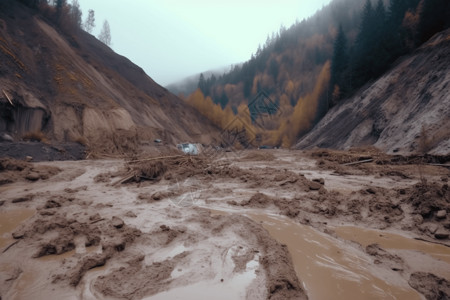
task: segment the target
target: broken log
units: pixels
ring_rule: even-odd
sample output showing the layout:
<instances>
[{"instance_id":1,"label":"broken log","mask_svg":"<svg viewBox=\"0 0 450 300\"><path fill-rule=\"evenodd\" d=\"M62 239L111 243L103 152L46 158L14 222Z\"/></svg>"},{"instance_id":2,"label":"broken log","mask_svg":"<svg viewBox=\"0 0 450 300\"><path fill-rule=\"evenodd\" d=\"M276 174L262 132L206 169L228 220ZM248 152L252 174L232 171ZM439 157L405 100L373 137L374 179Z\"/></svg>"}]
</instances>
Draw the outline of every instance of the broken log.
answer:
<instances>
[{"instance_id":1,"label":"broken log","mask_svg":"<svg viewBox=\"0 0 450 300\"><path fill-rule=\"evenodd\" d=\"M368 163L373 161L373 159L368 159L364 160L353 162L342 164L343 166L358 165L356 164Z\"/></svg>"},{"instance_id":2,"label":"broken log","mask_svg":"<svg viewBox=\"0 0 450 300\"><path fill-rule=\"evenodd\" d=\"M173 158L184 157L184 155L177 155L173 156L169 156L155 157L144 159L140 159L136 160L128 161L128 163L136 163L140 162L156 160L161 159L168 159Z\"/></svg>"}]
</instances>

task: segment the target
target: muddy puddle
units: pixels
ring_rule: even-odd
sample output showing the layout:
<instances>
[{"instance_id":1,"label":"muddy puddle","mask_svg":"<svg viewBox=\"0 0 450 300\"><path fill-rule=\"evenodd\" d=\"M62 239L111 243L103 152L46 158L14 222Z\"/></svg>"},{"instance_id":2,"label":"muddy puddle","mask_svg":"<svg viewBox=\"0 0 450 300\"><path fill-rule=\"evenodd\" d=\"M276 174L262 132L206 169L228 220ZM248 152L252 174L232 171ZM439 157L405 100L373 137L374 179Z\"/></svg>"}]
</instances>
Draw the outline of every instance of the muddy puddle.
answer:
<instances>
[{"instance_id":1,"label":"muddy puddle","mask_svg":"<svg viewBox=\"0 0 450 300\"><path fill-rule=\"evenodd\" d=\"M252 219L260 223L278 241L287 245L292 257L296 271L310 299L417 299L421 299L420 295L414 290L408 286L407 282L399 280L392 280L393 276L386 271L370 266L371 262L368 258L341 242L317 231L310 227L295 223L285 218L260 214L246 214Z\"/></svg>"},{"instance_id":2,"label":"muddy puddle","mask_svg":"<svg viewBox=\"0 0 450 300\"><path fill-rule=\"evenodd\" d=\"M441 260L450 264L450 247L438 244L425 242L409 238L396 234L383 232L383 231L372 230L351 226L343 226L335 228L335 232L339 237L359 243L364 247L371 244L375 243L379 244L382 248L389 249L406 250L419 251L427 254L437 259ZM449 277L450 275L450 269L449 271Z\"/></svg>"},{"instance_id":3,"label":"muddy puddle","mask_svg":"<svg viewBox=\"0 0 450 300\"><path fill-rule=\"evenodd\" d=\"M11 233L15 229L23 222L33 216L36 210L30 209L15 209L17 210L0 211L0 248L6 247L10 243L13 241Z\"/></svg>"}]
</instances>

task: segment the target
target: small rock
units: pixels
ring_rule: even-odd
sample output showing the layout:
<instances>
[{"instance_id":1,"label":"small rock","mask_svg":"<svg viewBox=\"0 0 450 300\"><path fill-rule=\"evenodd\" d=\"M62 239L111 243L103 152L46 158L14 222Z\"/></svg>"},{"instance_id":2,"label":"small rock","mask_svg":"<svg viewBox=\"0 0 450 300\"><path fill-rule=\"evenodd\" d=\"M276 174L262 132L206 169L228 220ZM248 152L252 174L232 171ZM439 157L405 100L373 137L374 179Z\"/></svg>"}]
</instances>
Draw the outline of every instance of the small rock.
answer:
<instances>
[{"instance_id":1,"label":"small rock","mask_svg":"<svg viewBox=\"0 0 450 300\"><path fill-rule=\"evenodd\" d=\"M33 196L31 195L25 195L27 196L20 197L12 200L12 203L16 203L25 202L29 201L33 199Z\"/></svg>"},{"instance_id":2,"label":"small rock","mask_svg":"<svg viewBox=\"0 0 450 300\"><path fill-rule=\"evenodd\" d=\"M311 181L319 183L322 185L326 184L325 183L325 180L322 178L317 178L319 179L314 179Z\"/></svg>"},{"instance_id":3,"label":"small rock","mask_svg":"<svg viewBox=\"0 0 450 300\"><path fill-rule=\"evenodd\" d=\"M40 179L40 175L38 173L34 172L29 172L31 173L27 174L26 179L30 180L31 181L36 181Z\"/></svg>"},{"instance_id":4,"label":"small rock","mask_svg":"<svg viewBox=\"0 0 450 300\"><path fill-rule=\"evenodd\" d=\"M429 225L427 227L428 231L432 234L436 233L437 229L438 231L438 226L434 224Z\"/></svg>"},{"instance_id":5,"label":"small rock","mask_svg":"<svg viewBox=\"0 0 450 300\"><path fill-rule=\"evenodd\" d=\"M415 224L419 225L423 223L423 218L420 214L416 214L413 216L413 220Z\"/></svg>"},{"instance_id":6,"label":"small rock","mask_svg":"<svg viewBox=\"0 0 450 300\"><path fill-rule=\"evenodd\" d=\"M317 190L318 190L323 186L319 183L311 181L309 184L309 189L314 191Z\"/></svg>"},{"instance_id":7,"label":"small rock","mask_svg":"<svg viewBox=\"0 0 450 300\"><path fill-rule=\"evenodd\" d=\"M373 188L369 188L365 190L367 191L366 192L370 194L376 194L376 192Z\"/></svg>"},{"instance_id":8,"label":"small rock","mask_svg":"<svg viewBox=\"0 0 450 300\"><path fill-rule=\"evenodd\" d=\"M164 193L163 193L159 191L157 192L155 192L151 197L154 201L158 201L164 198Z\"/></svg>"},{"instance_id":9,"label":"small rock","mask_svg":"<svg viewBox=\"0 0 450 300\"><path fill-rule=\"evenodd\" d=\"M3 205L5 201L3 200L0 201L0 206L2 206Z\"/></svg>"},{"instance_id":10,"label":"small rock","mask_svg":"<svg viewBox=\"0 0 450 300\"><path fill-rule=\"evenodd\" d=\"M118 217L114 216L112 218L112 224L115 228L119 228L118 229L123 227L124 225L124 221Z\"/></svg>"},{"instance_id":11,"label":"small rock","mask_svg":"<svg viewBox=\"0 0 450 300\"><path fill-rule=\"evenodd\" d=\"M99 213L97 213L95 214L90 216L89 219L91 221L93 221L101 219L101 215L100 217Z\"/></svg>"},{"instance_id":12,"label":"small rock","mask_svg":"<svg viewBox=\"0 0 450 300\"><path fill-rule=\"evenodd\" d=\"M449 233L443 229L439 229L434 235L436 239L447 239L449 237Z\"/></svg>"},{"instance_id":13,"label":"small rock","mask_svg":"<svg viewBox=\"0 0 450 300\"><path fill-rule=\"evenodd\" d=\"M10 142L14 142L14 140L10 135L6 133L2 133L1 135L0 133L0 143L1 141Z\"/></svg>"},{"instance_id":14,"label":"small rock","mask_svg":"<svg viewBox=\"0 0 450 300\"><path fill-rule=\"evenodd\" d=\"M26 156L25 159L27 162L31 162L33 159L34 158L30 156Z\"/></svg>"},{"instance_id":15,"label":"small rock","mask_svg":"<svg viewBox=\"0 0 450 300\"><path fill-rule=\"evenodd\" d=\"M125 215L126 217L135 218L137 217L137 215L131 211L128 211Z\"/></svg>"},{"instance_id":16,"label":"small rock","mask_svg":"<svg viewBox=\"0 0 450 300\"><path fill-rule=\"evenodd\" d=\"M17 230L19 231L16 231L12 233L12 237L15 239L20 239L24 237L25 233L25 232L21 230Z\"/></svg>"},{"instance_id":17,"label":"small rock","mask_svg":"<svg viewBox=\"0 0 450 300\"><path fill-rule=\"evenodd\" d=\"M438 219L442 219L446 217L447 213L446 210L439 210L436 215L436 216Z\"/></svg>"}]
</instances>

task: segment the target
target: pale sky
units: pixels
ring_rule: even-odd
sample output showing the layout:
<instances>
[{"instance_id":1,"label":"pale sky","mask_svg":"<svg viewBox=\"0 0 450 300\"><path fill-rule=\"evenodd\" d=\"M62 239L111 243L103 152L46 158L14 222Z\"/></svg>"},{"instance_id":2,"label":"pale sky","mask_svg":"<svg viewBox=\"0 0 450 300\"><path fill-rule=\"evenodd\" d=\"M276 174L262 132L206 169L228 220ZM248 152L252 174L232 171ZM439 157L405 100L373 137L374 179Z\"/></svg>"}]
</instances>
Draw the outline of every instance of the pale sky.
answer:
<instances>
[{"instance_id":1,"label":"pale sky","mask_svg":"<svg viewBox=\"0 0 450 300\"><path fill-rule=\"evenodd\" d=\"M281 24L288 28L297 20L300 21L311 16L324 5L328 4L330 0L219 0L135 0L127 1L95 0L78 0L83 13L83 22L89 9L94 9L96 22L93 34L97 36L101 29L104 20L107 19L110 25L113 51L125 56L144 69L144 71L158 83L164 86L194 74L246 61L255 53L259 44L264 45L268 34L279 30Z\"/></svg>"}]
</instances>

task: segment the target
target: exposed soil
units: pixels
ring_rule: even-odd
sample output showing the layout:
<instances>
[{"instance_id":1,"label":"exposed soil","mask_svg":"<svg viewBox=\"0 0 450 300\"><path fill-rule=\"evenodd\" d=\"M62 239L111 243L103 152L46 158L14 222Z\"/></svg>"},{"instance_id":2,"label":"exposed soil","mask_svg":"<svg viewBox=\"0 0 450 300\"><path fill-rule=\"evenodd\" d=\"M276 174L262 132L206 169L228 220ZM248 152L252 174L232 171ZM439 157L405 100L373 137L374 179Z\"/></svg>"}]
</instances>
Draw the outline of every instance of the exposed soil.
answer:
<instances>
[{"instance_id":1,"label":"exposed soil","mask_svg":"<svg viewBox=\"0 0 450 300\"><path fill-rule=\"evenodd\" d=\"M450 54L450 29L437 34L413 53L400 59L393 68L375 81L364 86L355 95L333 107L315 126L311 131L301 138L297 144L298 148L303 149L315 147L339 149L349 149L350 147L372 145L377 147L387 153L396 154L430 153L448 156L450 145L450 98L447 91L450 80L450 63L447 58Z\"/></svg>"},{"instance_id":2,"label":"exposed soil","mask_svg":"<svg viewBox=\"0 0 450 300\"><path fill-rule=\"evenodd\" d=\"M450 278L450 247L449 233L450 193L448 188L449 168L434 166L412 158L386 155L374 149L355 149L347 152L320 150L309 152L279 150L243 152L242 159L212 158L200 156L167 155L136 157L128 159L36 163L7 159L0 160L0 177L9 179L0 188L2 195L0 213L31 209L37 212L25 222L20 221L15 229L4 232L4 246L0 255L1 276L0 297L7 299L28 298L31 294L35 299L58 298L79 294L83 298L112 299L172 298L181 295L194 297L196 290L212 291L230 299L303 299L315 294L298 265L292 260L292 250L265 229L270 223L255 222L251 214L285 216L295 224L304 224L341 247L339 251L355 253L364 261L376 282L368 285L399 285L397 296L411 287L428 299L449 298L448 282ZM448 252L437 256L422 249L392 249L375 239L367 244L358 244L356 237L348 240L338 232L342 225L399 234L412 241L425 240L449 248ZM36 181L29 180L30 173L38 174ZM370 160L372 161L350 165L344 164ZM348 288L355 281L350 278ZM336 268L326 272L337 272Z\"/></svg>"},{"instance_id":3,"label":"exposed soil","mask_svg":"<svg viewBox=\"0 0 450 300\"><path fill-rule=\"evenodd\" d=\"M8 157L16 159L24 160L28 157L35 162L45 161L78 160L84 159L86 155L85 151L86 147L78 143L60 143L50 144L34 141L36 142L0 142L0 157Z\"/></svg>"}]
</instances>

